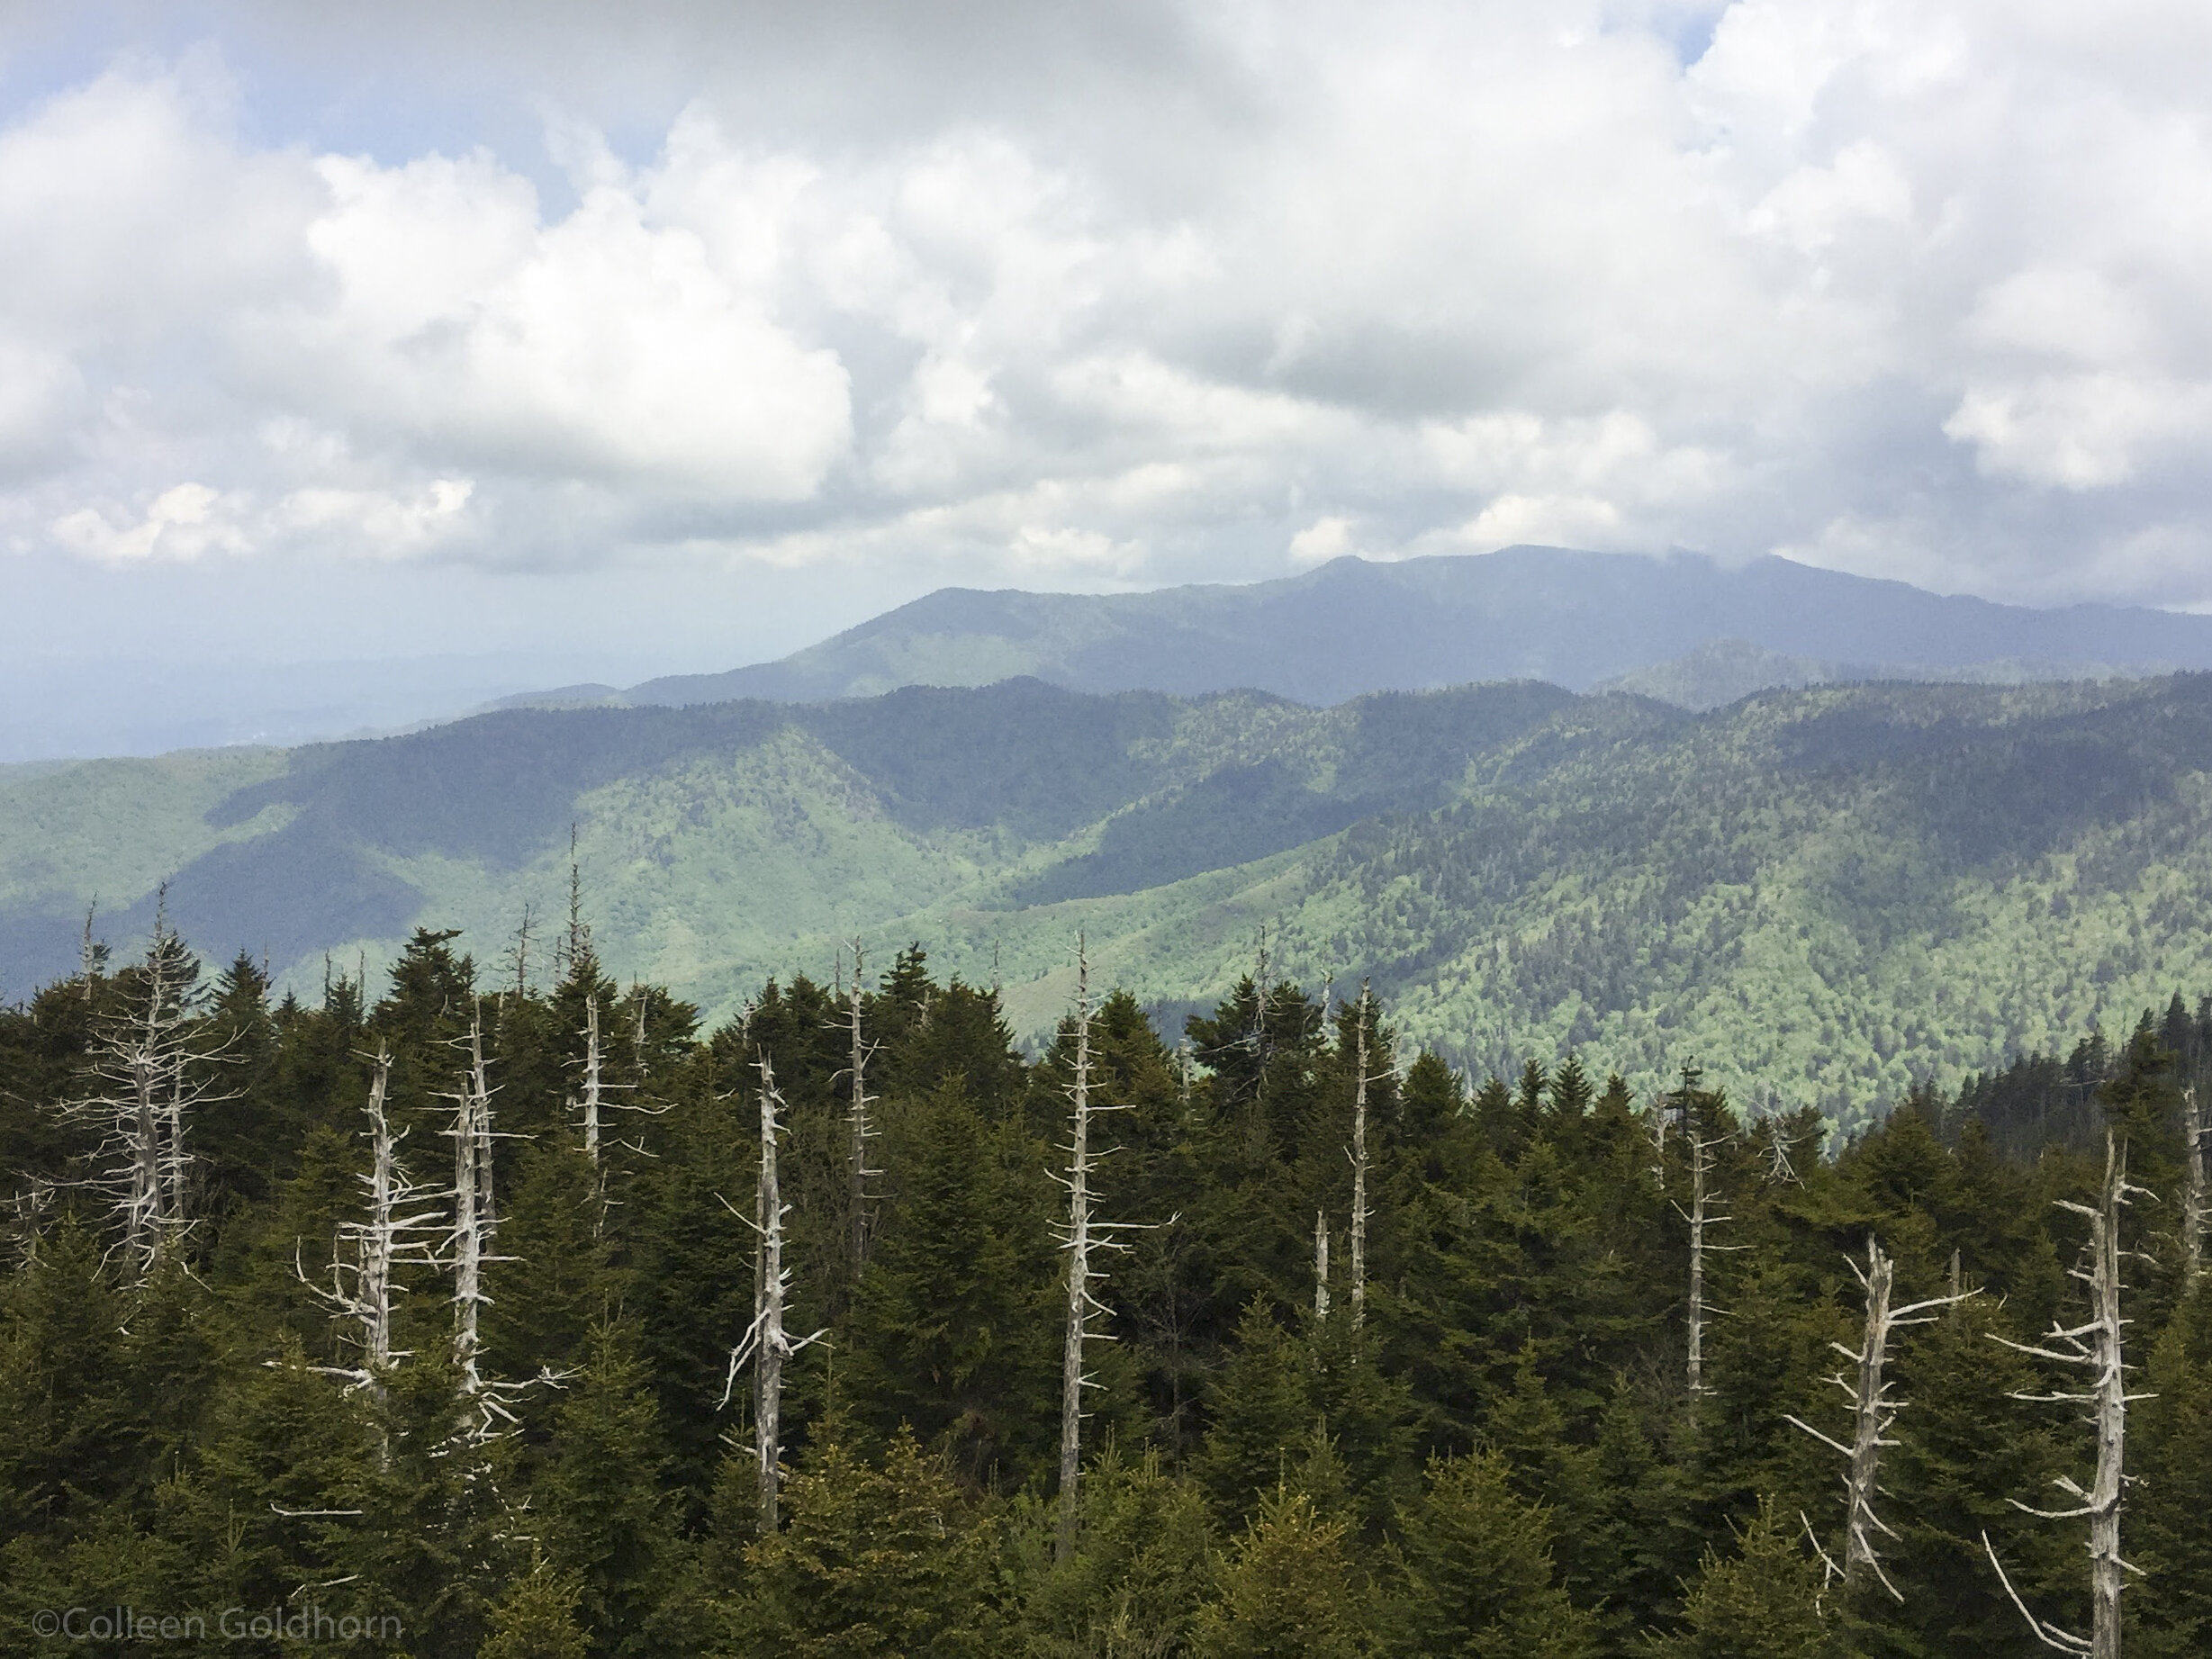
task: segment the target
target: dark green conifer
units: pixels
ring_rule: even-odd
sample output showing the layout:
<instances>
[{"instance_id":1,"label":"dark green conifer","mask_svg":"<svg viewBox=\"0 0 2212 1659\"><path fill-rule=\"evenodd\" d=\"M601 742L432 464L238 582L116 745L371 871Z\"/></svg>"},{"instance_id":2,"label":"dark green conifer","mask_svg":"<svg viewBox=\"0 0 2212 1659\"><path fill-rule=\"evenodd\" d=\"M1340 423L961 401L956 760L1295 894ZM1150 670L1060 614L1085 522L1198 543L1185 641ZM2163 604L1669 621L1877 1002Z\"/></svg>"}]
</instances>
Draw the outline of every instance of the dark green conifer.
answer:
<instances>
[{"instance_id":1,"label":"dark green conifer","mask_svg":"<svg viewBox=\"0 0 2212 1659\"><path fill-rule=\"evenodd\" d=\"M833 1412L817 1424L816 1439L782 1492L783 1527L747 1548L749 1582L727 1615L733 1634L727 1652L754 1659L986 1659L1003 1651L1004 1624L993 1582L992 1540L969 1508L943 1458L927 1453L904 1430L892 1436L879 1464L860 1455L844 1423Z\"/></svg>"},{"instance_id":2,"label":"dark green conifer","mask_svg":"<svg viewBox=\"0 0 2212 1659\"><path fill-rule=\"evenodd\" d=\"M1506 1460L1494 1451L1481 1451L1431 1463L1424 1492L1400 1513L1400 1541L1388 1601L1389 1652L1409 1657L1465 1655L1471 1659L1587 1659L1597 1652L1595 1624L1588 1613L1575 1607L1557 1581L1551 1555L1552 1530L1548 1511L1517 1496Z\"/></svg>"},{"instance_id":3,"label":"dark green conifer","mask_svg":"<svg viewBox=\"0 0 2212 1659\"><path fill-rule=\"evenodd\" d=\"M1260 1500L1256 1516L1219 1562L1216 1595L1197 1613L1191 1652L1204 1659L1353 1659L1369 1651L1368 1591L1352 1564L1346 1521L1324 1517L1307 1492L1279 1484Z\"/></svg>"}]
</instances>

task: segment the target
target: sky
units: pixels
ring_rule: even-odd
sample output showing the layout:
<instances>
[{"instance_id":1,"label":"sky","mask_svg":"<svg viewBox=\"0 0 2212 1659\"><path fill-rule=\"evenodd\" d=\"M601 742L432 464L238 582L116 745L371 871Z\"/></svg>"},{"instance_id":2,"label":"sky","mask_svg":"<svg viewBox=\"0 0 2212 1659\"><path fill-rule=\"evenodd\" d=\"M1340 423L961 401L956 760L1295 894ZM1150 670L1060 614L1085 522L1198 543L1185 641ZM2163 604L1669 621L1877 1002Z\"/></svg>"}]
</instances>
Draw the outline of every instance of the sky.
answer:
<instances>
[{"instance_id":1,"label":"sky","mask_svg":"<svg viewBox=\"0 0 2212 1659\"><path fill-rule=\"evenodd\" d=\"M1789 558L2004 600L2212 606L2212 9L2198 0L1803 0L1161 5L1138 0L496 5L383 0L378 5L0 3L0 687L65 688L86 663L262 664L464 660L521 682L718 669L776 655L943 584L1104 590L1286 575L1331 557L1478 554L1515 543Z\"/></svg>"}]
</instances>

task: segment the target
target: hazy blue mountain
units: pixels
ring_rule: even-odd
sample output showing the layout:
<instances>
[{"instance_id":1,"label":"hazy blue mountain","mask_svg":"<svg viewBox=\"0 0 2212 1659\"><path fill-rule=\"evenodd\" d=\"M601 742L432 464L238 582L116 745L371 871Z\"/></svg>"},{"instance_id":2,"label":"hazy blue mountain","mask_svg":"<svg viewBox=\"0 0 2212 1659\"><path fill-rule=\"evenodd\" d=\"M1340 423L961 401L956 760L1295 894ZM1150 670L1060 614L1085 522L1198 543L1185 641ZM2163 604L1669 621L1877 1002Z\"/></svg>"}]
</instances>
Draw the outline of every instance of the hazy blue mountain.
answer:
<instances>
[{"instance_id":1,"label":"hazy blue mountain","mask_svg":"<svg viewBox=\"0 0 2212 1659\"><path fill-rule=\"evenodd\" d=\"M2212 618L2097 605L2041 609L1948 596L1767 557L1732 568L1693 554L1661 558L1519 546L1486 555L1425 558L1382 564L1345 557L1294 577L1241 586L1195 586L1115 596L943 589L781 660L722 673L651 680L626 693L631 704L691 704L750 697L799 701L873 695L907 684L980 685L1023 674L1089 692L1147 689L1189 695L1244 686L1323 706L1374 690L1425 689L1484 681L1534 678L1581 690L1725 640L1836 671L1797 675L1796 681L1863 677L1964 678L2006 682L2130 669L2142 672L2212 667ZM565 693L596 699L603 687Z\"/></svg>"}]
</instances>

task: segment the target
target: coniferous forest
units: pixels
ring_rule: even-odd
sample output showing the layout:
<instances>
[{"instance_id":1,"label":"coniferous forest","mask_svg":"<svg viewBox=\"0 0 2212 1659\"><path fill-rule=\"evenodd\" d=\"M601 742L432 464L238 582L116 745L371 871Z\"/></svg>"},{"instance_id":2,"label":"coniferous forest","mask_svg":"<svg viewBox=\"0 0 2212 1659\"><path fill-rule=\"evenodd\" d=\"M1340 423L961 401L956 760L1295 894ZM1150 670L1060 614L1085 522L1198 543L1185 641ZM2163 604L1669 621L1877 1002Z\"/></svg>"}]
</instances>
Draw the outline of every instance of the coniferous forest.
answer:
<instances>
[{"instance_id":1,"label":"coniferous forest","mask_svg":"<svg viewBox=\"0 0 2212 1659\"><path fill-rule=\"evenodd\" d=\"M2201 1275L2205 1177L2196 1119L2212 1006L2169 1008L1942 1094L1922 1087L1845 1144L1818 1117L1747 1114L1691 1064L1647 1098L1558 1053L1473 1081L1395 1038L1389 1009L1356 987L1298 987L1259 963L1220 1005L1163 1032L1130 996L1087 983L1042 1052L1021 1052L990 990L934 974L923 948L768 985L718 1029L658 987L614 981L579 920L482 961L457 934L420 929L385 980L278 998L253 960L204 966L166 924L127 961L88 943L83 970L0 1015L0 1163L12 1198L0 1322L0 1649L345 1651L432 1656L1002 1654L1999 1655L2094 1640L2104 1652L2201 1654L2212 1635L2212 1295Z\"/></svg>"}]
</instances>

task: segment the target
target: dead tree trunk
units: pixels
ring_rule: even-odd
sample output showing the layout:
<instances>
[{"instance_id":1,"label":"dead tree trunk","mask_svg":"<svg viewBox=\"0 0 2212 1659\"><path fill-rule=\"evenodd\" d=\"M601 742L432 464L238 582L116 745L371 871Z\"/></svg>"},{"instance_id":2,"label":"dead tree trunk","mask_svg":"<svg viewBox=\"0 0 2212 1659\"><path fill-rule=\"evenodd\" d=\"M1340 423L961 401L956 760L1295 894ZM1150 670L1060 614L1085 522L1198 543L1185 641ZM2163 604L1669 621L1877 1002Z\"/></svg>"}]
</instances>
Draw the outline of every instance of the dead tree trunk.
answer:
<instances>
[{"instance_id":1,"label":"dead tree trunk","mask_svg":"<svg viewBox=\"0 0 2212 1659\"><path fill-rule=\"evenodd\" d=\"M1861 1348L1855 1352L1839 1343L1830 1345L1856 1366L1855 1378L1839 1375L1828 1379L1853 1402L1854 1433L1850 1446L1844 1445L1792 1415L1785 1419L1846 1458L1844 1561L1839 1569L1824 1549L1820 1554L1830 1573L1851 1587L1870 1573L1893 1599L1903 1599L1882 1569L1873 1533L1896 1537L1875 1510L1882 1452L1898 1443L1886 1437L1902 1403L1889 1398L1884 1374L1891 1334L1899 1328L1932 1322L1933 1311L1966 1299L1957 1293L1891 1309L1894 1264L1870 1235L1866 1271L1849 1262L1865 1294L1865 1315Z\"/></svg>"},{"instance_id":2,"label":"dead tree trunk","mask_svg":"<svg viewBox=\"0 0 2212 1659\"><path fill-rule=\"evenodd\" d=\"M586 1041L580 1105L584 1151L596 1171L600 1160L600 1123L602 1063L600 1039L599 999L595 990L588 993L585 1001L586 1023Z\"/></svg>"},{"instance_id":3,"label":"dead tree trunk","mask_svg":"<svg viewBox=\"0 0 2212 1659\"><path fill-rule=\"evenodd\" d=\"M66 1117L95 1128L100 1135L86 1185L105 1198L118 1227L125 1258L140 1276L150 1274L176 1239L188 1229L189 1121L197 1106L228 1097L213 1093L209 1080L222 1054L221 1046L195 1047L197 965L162 911L158 912L141 970L130 986L129 1009L95 1023L90 1054L95 1092L62 1108Z\"/></svg>"},{"instance_id":4,"label":"dead tree trunk","mask_svg":"<svg viewBox=\"0 0 2212 1659\"><path fill-rule=\"evenodd\" d=\"M743 1340L731 1353L723 1403L728 1403L739 1371L750 1361L754 1365L755 1452L757 1467L759 1526L764 1536L778 1527L781 1463L781 1412L786 1361L826 1333L821 1330L794 1343L785 1325L790 1275L783 1264L783 1219L788 1211L781 1197L778 1151L782 1101L775 1084L772 1059L763 1051L755 1065L760 1074L760 1157L754 1217L748 1222L756 1234L754 1318Z\"/></svg>"},{"instance_id":5,"label":"dead tree trunk","mask_svg":"<svg viewBox=\"0 0 2212 1659\"><path fill-rule=\"evenodd\" d=\"M392 1363L392 1310L393 1272L397 1244L397 1202L405 1186L396 1163L395 1144L384 1107L391 1068L389 1049L380 1045L366 1108L373 1163L368 1178L368 1215L357 1242L359 1314L365 1369L370 1374L372 1386Z\"/></svg>"},{"instance_id":6,"label":"dead tree trunk","mask_svg":"<svg viewBox=\"0 0 2212 1659\"><path fill-rule=\"evenodd\" d=\"M97 903L96 896L87 909L83 925L80 947L80 975L83 1000L88 1003L93 999L95 984L104 966L108 947L95 940L94 931Z\"/></svg>"},{"instance_id":7,"label":"dead tree trunk","mask_svg":"<svg viewBox=\"0 0 2212 1659\"><path fill-rule=\"evenodd\" d=\"M1056 1558L1064 1561L1072 1554L1078 1528L1080 1462L1085 1343L1106 1336L1090 1326L1092 1319L1107 1312L1093 1288L1100 1274L1091 1264L1094 1250L1124 1249L1110 1237L1119 1228L1092 1220L1090 1180L1095 1157L1089 1141L1092 1114L1125 1108L1101 1105L1091 1100L1090 1004L1087 952L1079 940L1074 1028L1075 1050L1070 1094L1071 1131L1069 1173L1062 1182L1070 1198L1063 1243L1069 1253L1063 1356L1059 1509Z\"/></svg>"},{"instance_id":8,"label":"dead tree trunk","mask_svg":"<svg viewBox=\"0 0 2212 1659\"><path fill-rule=\"evenodd\" d=\"M1371 1006L1369 987L1363 982L1356 1019L1355 1064L1356 1068L1352 1150L1353 1188L1350 1228L1350 1321L1355 1331L1363 1326L1365 1307L1365 1279L1369 1162L1368 1141L1368 1032Z\"/></svg>"},{"instance_id":9,"label":"dead tree trunk","mask_svg":"<svg viewBox=\"0 0 2212 1659\"><path fill-rule=\"evenodd\" d=\"M774 1085L772 1064L764 1054L761 1060L761 1148L756 1210L763 1228L756 1289L756 1318L760 1331L755 1408L760 1524L763 1534L777 1528L781 1447L780 1424L784 1362L789 1351L784 1322L787 1278L782 1261L782 1205L778 1168L779 1095Z\"/></svg>"},{"instance_id":10,"label":"dead tree trunk","mask_svg":"<svg viewBox=\"0 0 2212 1659\"><path fill-rule=\"evenodd\" d=\"M1686 1376L1688 1394L1693 1399L1703 1393L1703 1341L1709 1312L1706 1297L1706 1256L1709 1250L1732 1248L1710 1245L1705 1235L1709 1228L1728 1223L1732 1219L1727 1212L1714 1208L1718 1197L1711 1191L1712 1138L1702 1133L1695 1125L1684 1125L1691 1155L1692 1204L1687 1212L1675 1205L1690 1224L1690 1249L1687 1317Z\"/></svg>"},{"instance_id":11,"label":"dead tree trunk","mask_svg":"<svg viewBox=\"0 0 2212 1659\"><path fill-rule=\"evenodd\" d=\"M1072 1551L1078 1517L1084 1345L1089 1314L1095 1303L1090 1291L1089 1144L1089 1007L1087 954L1079 946L1073 1077L1070 1090L1071 1123L1067 1246L1069 1251L1061 1426L1059 1523L1055 1555L1064 1561Z\"/></svg>"},{"instance_id":12,"label":"dead tree trunk","mask_svg":"<svg viewBox=\"0 0 2212 1659\"><path fill-rule=\"evenodd\" d=\"M1314 1315L1317 1323L1325 1323L1330 1311L1329 1259L1330 1254L1330 1235L1324 1211L1317 1211L1314 1237Z\"/></svg>"},{"instance_id":13,"label":"dead tree trunk","mask_svg":"<svg viewBox=\"0 0 2212 1659\"><path fill-rule=\"evenodd\" d=\"M848 1117L850 1237L852 1270L856 1278L866 1262L871 1231L868 1183L878 1173L868 1166L869 1144L875 1135L871 1112L872 1098L866 1090L866 1063L869 1053L862 1029L862 982L863 965L862 944L857 937L853 942L854 972L848 1009L851 1101Z\"/></svg>"},{"instance_id":14,"label":"dead tree trunk","mask_svg":"<svg viewBox=\"0 0 2212 1659\"><path fill-rule=\"evenodd\" d=\"M436 1259L430 1242L443 1218L405 1174L396 1152L405 1132L394 1135L385 1108L392 1062L388 1048L379 1045L366 1111L371 1158L369 1172L359 1177L366 1194L363 1219L345 1223L340 1230L341 1253L330 1267L331 1288L324 1291L300 1276L313 1294L354 1330L351 1339L362 1357L357 1368L330 1368L354 1387L366 1387L381 1397L386 1376L402 1354L393 1347L394 1299L399 1291L394 1269L405 1261L428 1265Z\"/></svg>"},{"instance_id":15,"label":"dead tree trunk","mask_svg":"<svg viewBox=\"0 0 2212 1659\"><path fill-rule=\"evenodd\" d=\"M2207 1196L2206 1131L2195 1086L2191 1085L2183 1089L2184 1122L2185 1185L2181 1226L2185 1273L2189 1280L2195 1280L2203 1272L2203 1235Z\"/></svg>"},{"instance_id":16,"label":"dead tree trunk","mask_svg":"<svg viewBox=\"0 0 2212 1659\"><path fill-rule=\"evenodd\" d=\"M455 1276L455 1364L460 1372L464 1394L474 1400L486 1394L479 1359L481 1311L484 1302L483 1268L494 1258L497 1217L493 1184L491 1095L480 1014L474 1015L465 1045L469 1061L460 1090L451 1096L456 1107L453 1137L455 1153L451 1245Z\"/></svg>"},{"instance_id":17,"label":"dead tree trunk","mask_svg":"<svg viewBox=\"0 0 2212 1659\"><path fill-rule=\"evenodd\" d=\"M2085 1266L2068 1272L2088 1289L2091 1317L2075 1327L2054 1326L2044 1339L2054 1346L2028 1346L1994 1338L2016 1350L2085 1371L2090 1379L2087 1391L2015 1396L2025 1400L2086 1404L2097 1433L2098 1456L2091 1487L2086 1491L2068 1476L2054 1483L2080 1502L2065 1510L2044 1510L2013 1501L2015 1507L2043 1519L2088 1519L2093 1615L2092 1636L2086 1640L2039 1618L2026 1608L1983 1534L1983 1542L2006 1589L2040 1641L2056 1650L2103 1659L2118 1659L2121 1652L2121 1598L2131 1566L2121 1556L2121 1521L2126 1480L2124 1463L2126 1406L2137 1398L2126 1393L2119 1214L2133 1195L2148 1195L2126 1180L2127 1147L2115 1132L2108 1130L2107 1168L2096 1206L2061 1201L2061 1206L2088 1218L2090 1231Z\"/></svg>"}]
</instances>

